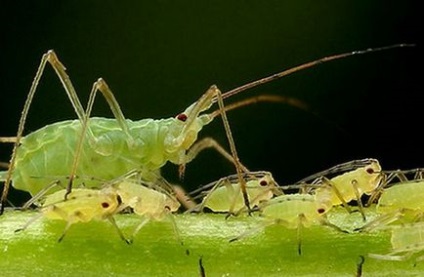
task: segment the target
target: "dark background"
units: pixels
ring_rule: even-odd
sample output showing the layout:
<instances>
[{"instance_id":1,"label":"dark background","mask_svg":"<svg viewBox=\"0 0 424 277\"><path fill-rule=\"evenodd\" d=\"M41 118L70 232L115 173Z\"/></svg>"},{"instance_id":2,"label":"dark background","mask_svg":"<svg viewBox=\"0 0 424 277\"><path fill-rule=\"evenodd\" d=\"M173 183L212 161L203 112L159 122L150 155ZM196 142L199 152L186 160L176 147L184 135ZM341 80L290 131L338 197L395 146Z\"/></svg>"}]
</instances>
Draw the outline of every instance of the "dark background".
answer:
<instances>
[{"instance_id":1,"label":"dark background","mask_svg":"<svg viewBox=\"0 0 424 277\"><path fill-rule=\"evenodd\" d=\"M93 82L102 76L113 90L126 116L131 119L164 118L176 115L197 99L211 84L216 84L224 91L293 66L325 56L349 51L400 43L418 43L421 37L422 15L415 1L324 1L278 1L148 1L137 3L111 1L36 1L1 1L0 6L0 101L1 117L0 136L14 136L21 110L41 57L48 49L54 49L67 69L84 105ZM281 184L293 182L313 173L345 161L370 157L377 158L385 169L424 167L421 129L424 118L421 94L422 47L398 49L344 59L315 67L244 93L226 102L263 93L296 97L307 103L318 116L281 104L259 104L231 112L229 117L241 160L252 170L270 170ZM48 66L29 114L26 133L50 123L76 117L52 68ZM190 189L234 172L234 168L213 151L207 151L188 166L183 186ZM226 146L226 139L220 119L216 120L202 131L201 136L212 136ZM100 100L95 104L94 115L112 117L104 101ZM11 149L10 145L0 145L0 159L8 162ZM171 180L176 180L176 167L167 165L165 174Z\"/></svg>"}]
</instances>

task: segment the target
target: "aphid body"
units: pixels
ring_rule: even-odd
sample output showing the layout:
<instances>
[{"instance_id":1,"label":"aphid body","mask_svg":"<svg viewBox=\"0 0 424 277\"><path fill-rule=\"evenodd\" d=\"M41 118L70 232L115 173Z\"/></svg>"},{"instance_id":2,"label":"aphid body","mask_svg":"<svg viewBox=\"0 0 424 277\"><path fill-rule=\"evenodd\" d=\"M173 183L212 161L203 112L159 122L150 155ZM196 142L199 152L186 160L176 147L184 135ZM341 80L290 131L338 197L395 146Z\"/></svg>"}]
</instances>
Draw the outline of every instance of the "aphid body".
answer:
<instances>
[{"instance_id":1,"label":"aphid body","mask_svg":"<svg viewBox=\"0 0 424 277\"><path fill-rule=\"evenodd\" d=\"M206 195L200 205L200 209L207 208L214 212L235 212L239 211L245 207L243 196L242 196L240 183L236 175L232 175L227 177L222 178L214 183L204 186L207 187L213 185L213 187L210 191L206 192ZM261 202L266 201L272 198L277 187L277 185L270 172L261 171L257 172L253 172L245 173L243 177L246 178L246 189L251 207L258 206Z\"/></svg>"},{"instance_id":2,"label":"aphid body","mask_svg":"<svg viewBox=\"0 0 424 277\"><path fill-rule=\"evenodd\" d=\"M397 261L402 261L408 259L415 254L424 251L424 222L418 222L411 224L404 224L395 226L391 226L391 240L392 252L385 255L379 254L369 254L370 257L378 259ZM424 255L422 255L418 257L417 256L416 261L424 260Z\"/></svg>"},{"instance_id":3,"label":"aphid body","mask_svg":"<svg viewBox=\"0 0 424 277\"><path fill-rule=\"evenodd\" d=\"M20 231L25 229L37 219L42 216L52 220L63 220L68 223L58 241L61 241L72 224L80 222L88 222L94 220L101 220L108 219L116 229L120 238L129 243L115 223L113 216L119 209L121 204L121 199L117 194L110 190L100 190L76 188L68 195L68 198L65 202L64 197L67 192L65 189L58 191L46 196L44 201L40 209L40 215L33 218L24 226L16 231Z\"/></svg>"},{"instance_id":4,"label":"aphid body","mask_svg":"<svg viewBox=\"0 0 424 277\"><path fill-rule=\"evenodd\" d=\"M331 201L334 206L345 204L353 200L360 200L360 197L364 194L370 195L380 184L384 177L381 171L381 167L378 161L374 159L368 159L372 162L369 164L336 176L328 180L323 180L322 183L326 185L318 188L314 191L319 199L322 194L327 195L330 187Z\"/></svg>"}]
</instances>

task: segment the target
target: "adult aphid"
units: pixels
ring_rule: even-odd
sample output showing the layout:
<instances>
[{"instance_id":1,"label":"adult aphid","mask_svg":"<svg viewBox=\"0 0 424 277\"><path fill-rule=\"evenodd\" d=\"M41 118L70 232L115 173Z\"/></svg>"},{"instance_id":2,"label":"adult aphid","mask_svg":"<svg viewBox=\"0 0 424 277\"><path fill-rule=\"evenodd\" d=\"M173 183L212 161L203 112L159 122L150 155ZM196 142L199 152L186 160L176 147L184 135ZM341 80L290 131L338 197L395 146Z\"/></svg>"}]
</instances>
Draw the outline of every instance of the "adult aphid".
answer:
<instances>
[{"instance_id":1,"label":"adult aphid","mask_svg":"<svg viewBox=\"0 0 424 277\"><path fill-rule=\"evenodd\" d=\"M51 183L68 182L67 195L71 192L74 177L78 175L93 176L106 180L113 179L135 169L140 171L143 179L155 181L153 177L167 161L184 166L196 153L188 156L186 152L193 146L201 129L212 121L218 113L205 114L217 100L217 96L221 93L215 85L211 86L200 98L183 112L172 118L156 120L148 119L132 121L125 118L112 92L104 80L100 78L93 85L85 111L64 67L53 51L49 51L43 56L23 109L8 170L4 179L5 183L0 203L0 213L2 213L11 182L15 188L28 191L34 196L49 184L33 180L30 176L70 176L69 180L52 180ZM78 120L58 122L44 127L23 137L24 128L27 115L39 81L47 63L51 64L61 82L76 113ZM222 94L223 99L246 90L318 64L355 55L396 48L413 46L408 44L397 44L389 46L345 53L322 58L284 71L239 87ZM96 95L99 90L107 101L114 115L115 119L97 118L89 118ZM200 149L211 146L199 140ZM93 187L97 184L87 183L86 187ZM246 195L246 189L242 187L243 195Z\"/></svg>"}]
</instances>

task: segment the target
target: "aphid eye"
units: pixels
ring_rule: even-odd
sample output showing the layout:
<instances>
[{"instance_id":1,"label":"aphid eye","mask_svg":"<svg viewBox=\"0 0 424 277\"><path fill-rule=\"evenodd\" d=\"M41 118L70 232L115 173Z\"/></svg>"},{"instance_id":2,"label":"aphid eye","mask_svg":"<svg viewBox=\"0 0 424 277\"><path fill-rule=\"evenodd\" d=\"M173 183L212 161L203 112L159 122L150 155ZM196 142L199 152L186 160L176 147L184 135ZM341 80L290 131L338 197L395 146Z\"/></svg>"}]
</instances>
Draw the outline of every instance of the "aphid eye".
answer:
<instances>
[{"instance_id":1,"label":"aphid eye","mask_svg":"<svg viewBox=\"0 0 424 277\"><path fill-rule=\"evenodd\" d=\"M326 211L325 210L324 208L320 208L316 211L320 214L322 214Z\"/></svg>"},{"instance_id":2,"label":"aphid eye","mask_svg":"<svg viewBox=\"0 0 424 277\"><path fill-rule=\"evenodd\" d=\"M108 204L110 203L104 202L102 203L101 204L102 208L107 208L111 205Z\"/></svg>"},{"instance_id":3,"label":"aphid eye","mask_svg":"<svg viewBox=\"0 0 424 277\"><path fill-rule=\"evenodd\" d=\"M187 116L186 114L182 113L178 115L177 114L176 118L181 121L184 122L186 121L188 117Z\"/></svg>"},{"instance_id":4,"label":"aphid eye","mask_svg":"<svg viewBox=\"0 0 424 277\"><path fill-rule=\"evenodd\" d=\"M369 174L373 174L375 171L371 168L369 168L365 171Z\"/></svg>"},{"instance_id":5,"label":"aphid eye","mask_svg":"<svg viewBox=\"0 0 424 277\"><path fill-rule=\"evenodd\" d=\"M265 180L261 180L263 181L260 181L259 185L260 183L260 186L267 186L268 184L269 183Z\"/></svg>"}]
</instances>

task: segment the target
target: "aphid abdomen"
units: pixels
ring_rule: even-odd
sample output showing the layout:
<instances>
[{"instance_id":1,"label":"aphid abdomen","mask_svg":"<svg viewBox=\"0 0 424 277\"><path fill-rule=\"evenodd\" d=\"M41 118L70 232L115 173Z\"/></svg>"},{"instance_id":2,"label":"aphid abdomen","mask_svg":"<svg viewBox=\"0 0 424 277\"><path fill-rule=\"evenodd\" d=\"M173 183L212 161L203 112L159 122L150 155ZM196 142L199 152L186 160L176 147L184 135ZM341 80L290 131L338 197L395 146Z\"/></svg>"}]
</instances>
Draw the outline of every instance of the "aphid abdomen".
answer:
<instances>
[{"instance_id":1,"label":"aphid abdomen","mask_svg":"<svg viewBox=\"0 0 424 277\"><path fill-rule=\"evenodd\" d=\"M286 227L292 229L298 228L299 220L299 216L301 215L307 220L303 221L303 226L307 227L314 223L321 215L317 210L317 203L313 195L305 194L292 194L290 195L282 195L274 198L269 201L264 206L262 210L262 215L270 219L283 222Z\"/></svg>"},{"instance_id":2,"label":"aphid abdomen","mask_svg":"<svg viewBox=\"0 0 424 277\"><path fill-rule=\"evenodd\" d=\"M401 209L406 209L416 211L422 213L424 212L424 183L423 179L418 181L410 181L396 184L384 190L384 191L378 202L377 209L378 213L386 213L394 211Z\"/></svg>"},{"instance_id":3,"label":"aphid abdomen","mask_svg":"<svg viewBox=\"0 0 424 277\"><path fill-rule=\"evenodd\" d=\"M153 181L155 174L148 174L155 172L176 154L167 152L165 146L165 139L167 135L168 125L176 120L172 119L157 121L149 119L136 122L126 120L130 128L131 139L124 133L114 119L90 118L90 133L86 135L78 165L76 175L81 177L90 176L93 180L83 179L84 186L89 188L100 187L100 182L94 180L111 180L128 172L135 169L140 170L144 179ZM61 181L63 186L67 184L66 178L70 174L74 158L76 144L81 131L81 125L78 120L65 121L50 125L30 134L22 139L17 155L15 169L12 180L15 188L27 191L34 195L44 188L50 183L56 180ZM52 191L60 189L54 187ZM77 180L74 186L78 186Z\"/></svg>"}]
</instances>

